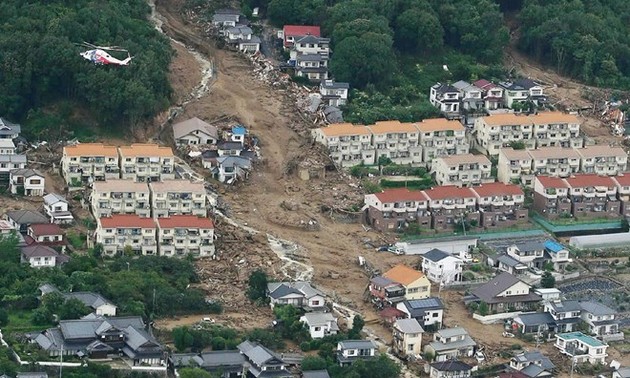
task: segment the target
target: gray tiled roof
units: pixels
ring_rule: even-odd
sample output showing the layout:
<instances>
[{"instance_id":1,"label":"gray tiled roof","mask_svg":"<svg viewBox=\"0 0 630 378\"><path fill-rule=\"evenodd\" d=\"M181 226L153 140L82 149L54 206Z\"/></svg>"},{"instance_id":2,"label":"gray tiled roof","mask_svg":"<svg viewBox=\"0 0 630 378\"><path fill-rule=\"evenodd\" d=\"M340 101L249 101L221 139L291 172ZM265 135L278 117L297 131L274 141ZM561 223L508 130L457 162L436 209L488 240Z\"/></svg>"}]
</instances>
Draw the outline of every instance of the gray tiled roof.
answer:
<instances>
[{"instance_id":1,"label":"gray tiled roof","mask_svg":"<svg viewBox=\"0 0 630 378\"><path fill-rule=\"evenodd\" d=\"M519 265L525 265L511 256L506 254L502 254L504 255L500 255L497 259L498 262L500 262L509 267L515 267Z\"/></svg>"},{"instance_id":2,"label":"gray tiled roof","mask_svg":"<svg viewBox=\"0 0 630 378\"><path fill-rule=\"evenodd\" d=\"M16 377L17 378L48 378L48 374L44 372L19 372Z\"/></svg>"},{"instance_id":3,"label":"gray tiled roof","mask_svg":"<svg viewBox=\"0 0 630 378\"><path fill-rule=\"evenodd\" d=\"M444 343L437 341L433 341L428 344L437 354L443 351L456 350L466 348L471 348L477 345L475 341L468 335L465 335L463 340L452 341L450 342Z\"/></svg>"},{"instance_id":4,"label":"gray tiled roof","mask_svg":"<svg viewBox=\"0 0 630 378\"><path fill-rule=\"evenodd\" d=\"M543 251L545 248L544 243L539 241L525 241L527 242L523 242L515 244L519 251L528 252L539 251Z\"/></svg>"},{"instance_id":5,"label":"gray tiled roof","mask_svg":"<svg viewBox=\"0 0 630 378\"><path fill-rule=\"evenodd\" d=\"M107 304L112 305L114 304L103 297L99 294L91 292L73 292L69 293L64 293L63 296L67 299L77 299L82 302L86 306L91 308L96 309L101 306Z\"/></svg>"},{"instance_id":6,"label":"gray tiled roof","mask_svg":"<svg viewBox=\"0 0 630 378\"><path fill-rule=\"evenodd\" d=\"M12 211L7 211L6 216L11 219L15 222L19 224L32 224L49 223L49 220L43 215L37 212L30 210L16 210Z\"/></svg>"},{"instance_id":7,"label":"gray tiled roof","mask_svg":"<svg viewBox=\"0 0 630 378\"><path fill-rule=\"evenodd\" d=\"M339 344L340 345L342 349L377 349L377 345L371 340L347 340L343 341L340 341Z\"/></svg>"},{"instance_id":8,"label":"gray tiled roof","mask_svg":"<svg viewBox=\"0 0 630 378\"><path fill-rule=\"evenodd\" d=\"M303 374L303 378L330 378L330 376L327 371L328 370L317 370L313 371L304 371Z\"/></svg>"},{"instance_id":9,"label":"gray tiled roof","mask_svg":"<svg viewBox=\"0 0 630 378\"><path fill-rule=\"evenodd\" d=\"M9 172L13 176L22 176L26 178L32 177L35 176L44 177L42 173L36 170L27 168L23 168L25 169L14 169Z\"/></svg>"},{"instance_id":10,"label":"gray tiled roof","mask_svg":"<svg viewBox=\"0 0 630 378\"><path fill-rule=\"evenodd\" d=\"M468 333L466 329L462 327L454 327L452 328L446 328L436 331L436 334L440 337L449 338L464 335L468 335Z\"/></svg>"},{"instance_id":11,"label":"gray tiled roof","mask_svg":"<svg viewBox=\"0 0 630 378\"><path fill-rule=\"evenodd\" d=\"M51 193L49 194L48 194L43 197L44 201L45 204L49 205L49 206L58 202L62 202L67 203L69 202L61 195L56 193Z\"/></svg>"},{"instance_id":12,"label":"gray tiled roof","mask_svg":"<svg viewBox=\"0 0 630 378\"><path fill-rule=\"evenodd\" d=\"M320 85L324 88L333 89L348 89L349 87L349 83L345 82L338 82L331 80L323 80Z\"/></svg>"},{"instance_id":13,"label":"gray tiled roof","mask_svg":"<svg viewBox=\"0 0 630 378\"><path fill-rule=\"evenodd\" d=\"M47 246L40 244L35 244L30 246L22 247L21 250L22 255L26 258L41 257L55 257L59 256L59 253L53 249Z\"/></svg>"},{"instance_id":14,"label":"gray tiled roof","mask_svg":"<svg viewBox=\"0 0 630 378\"><path fill-rule=\"evenodd\" d=\"M271 351L265 347L249 341L248 339L237 346L237 347L247 358L249 360L259 367L263 366L268 362L273 359L280 361L283 361Z\"/></svg>"},{"instance_id":15,"label":"gray tiled roof","mask_svg":"<svg viewBox=\"0 0 630 378\"><path fill-rule=\"evenodd\" d=\"M472 369L472 366L460 361L454 360L449 360L447 361L431 363L431 367L439 371L467 371Z\"/></svg>"},{"instance_id":16,"label":"gray tiled roof","mask_svg":"<svg viewBox=\"0 0 630 378\"><path fill-rule=\"evenodd\" d=\"M312 327L313 326L319 326L326 325L330 323L336 323L336 319L331 313L327 312L326 313L322 312L310 312L303 315L305 319L307 324Z\"/></svg>"},{"instance_id":17,"label":"gray tiled roof","mask_svg":"<svg viewBox=\"0 0 630 378\"><path fill-rule=\"evenodd\" d=\"M400 319L396 320L394 327L398 329L404 333L423 333L424 331L420 324L417 320L413 318L407 319Z\"/></svg>"},{"instance_id":18,"label":"gray tiled roof","mask_svg":"<svg viewBox=\"0 0 630 378\"><path fill-rule=\"evenodd\" d=\"M0 135L4 135L19 134L21 131L21 125L10 122L4 118L0 117Z\"/></svg>"},{"instance_id":19,"label":"gray tiled roof","mask_svg":"<svg viewBox=\"0 0 630 378\"><path fill-rule=\"evenodd\" d=\"M530 352L525 352L515 356L513 359L521 363L528 362L540 362L542 367L546 370L551 370L555 368L555 366L548 357L544 355L539 351L528 351Z\"/></svg>"},{"instance_id":20,"label":"gray tiled roof","mask_svg":"<svg viewBox=\"0 0 630 378\"><path fill-rule=\"evenodd\" d=\"M543 313L527 313L518 315L517 318L521 320L522 324L526 326L534 326L546 324L554 324L555 322L554 318L552 317L550 313L545 312Z\"/></svg>"},{"instance_id":21,"label":"gray tiled roof","mask_svg":"<svg viewBox=\"0 0 630 378\"><path fill-rule=\"evenodd\" d=\"M537 377L539 375L545 371L543 368L535 364L530 364L521 370L521 373L531 378Z\"/></svg>"},{"instance_id":22,"label":"gray tiled roof","mask_svg":"<svg viewBox=\"0 0 630 378\"><path fill-rule=\"evenodd\" d=\"M482 300L487 302L494 297L517 283L521 281L518 278L511 274L506 272L503 272L485 284L479 287L472 291L472 294Z\"/></svg>"},{"instance_id":23,"label":"gray tiled roof","mask_svg":"<svg viewBox=\"0 0 630 378\"><path fill-rule=\"evenodd\" d=\"M270 292L269 296L273 298L274 299L278 299L283 297L287 295L294 294L303 295L300 291L294 288L287 285L282 284Z\"/></svg>"},{"instance_id":24,"label":"gray tiled roof","mask_svg":"<svg viewBox=\"0 0 630 378\"><path fill-rule=\"evenodd\" d=\"M203 132L217 140L218 138L218 132L216 127L194 116L193 118L180 122L173 124L173 128L174 138L178 139L191 133L198 130Z\"/></svg>"},{"instance_id":25,"label":"gray tiled roof","mask_svg":"<svg viewBox=\"0 0 630 378\"><path fill-rule=\"evenodd\" d=\"M598 316L605 315L610 315L618 313L609 307L602 304L590 301L586 301L584 302L578 302L582 310L594 315Z\"/></svg>"},{"instance_id":26,"label":"gray tiled roof","mask_svg":"<svg viewBox=\"0 0 630 378\"><path fill-rule=\"evenodd\" d=\"M11 155L0 155L0 162L11 163L26 163L27 161L26 155L18 154L15 154Z\"/></svg>"},{"instance_id":27,"label":"gray tiled roof","mask_svg":"<svg viewBox=\"0 0 630 378\"><path fill-rule=\"evenodd\" d=\"M431 249L431 250L425 253L422 257L431 261L436 262L440 261L450 256L452 256L451 255L441 250L437 249Z\"/></svg>"},{"instance_id":28,"label":"gray tiled roof","mask_svg":"<svg viewBox=\"0 0 630 378\"><path fill-rule=\"evenodd\" d=\"M570 312L581 311L581 307L579 302L574 300L566 300L564 301L552 301L547 304L555 311L558 312Z\"/></svg>"}]
</instances>

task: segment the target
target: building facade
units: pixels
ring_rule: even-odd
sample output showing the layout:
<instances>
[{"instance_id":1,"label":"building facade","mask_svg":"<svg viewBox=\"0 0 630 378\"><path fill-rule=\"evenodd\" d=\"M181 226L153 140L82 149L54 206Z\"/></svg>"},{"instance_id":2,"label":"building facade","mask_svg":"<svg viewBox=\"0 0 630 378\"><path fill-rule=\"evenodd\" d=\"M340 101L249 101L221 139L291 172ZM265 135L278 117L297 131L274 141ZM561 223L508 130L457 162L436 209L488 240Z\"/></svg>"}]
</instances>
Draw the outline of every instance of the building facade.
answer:
<instances>
[{"instance_id":1,"label":"building facade","mask_svg":"<svg viewBox=\"0 0 630 378\"><path fill-rule=\"evenodd\" d=\"M151 195L151 206L153 210L153 218L177 215L185 215L190 214L204 217L208 214L206 206L207 196L203 182L193 182L186 180L166 180L159 182L153 182L149 183Z\"/></svg>"},{"instance_id":2,"label":"building facade","mask_svg":"<svg viewBox=\"0 0 630 378\"><path fill-rule=\"evenodd\" d=\"M106 180L108 181L96 182L93 184L92 191L90 195L90 202L93 215L97 218L109 216L113 214L136 214L142 217L151 217L151 212L150 193L149 186L144 182L139 182L129 179L124 180L118 179Z\"/></svg>"},{"instance_id":3,"label":"building facade","mask_svg":"<svg viewBox=\"0 0 630 378\"><path fill-rule=\"evenodd\" d=\"M180 257L188 255L199 257L214 256L215 249L214 242L214 224L211 219L199 217L194 215L174 215L169 217L159 217L156 221L158 229L157 233L159 248L159 254L163 256L175 256Z\"/></svg>"}]
</instances>

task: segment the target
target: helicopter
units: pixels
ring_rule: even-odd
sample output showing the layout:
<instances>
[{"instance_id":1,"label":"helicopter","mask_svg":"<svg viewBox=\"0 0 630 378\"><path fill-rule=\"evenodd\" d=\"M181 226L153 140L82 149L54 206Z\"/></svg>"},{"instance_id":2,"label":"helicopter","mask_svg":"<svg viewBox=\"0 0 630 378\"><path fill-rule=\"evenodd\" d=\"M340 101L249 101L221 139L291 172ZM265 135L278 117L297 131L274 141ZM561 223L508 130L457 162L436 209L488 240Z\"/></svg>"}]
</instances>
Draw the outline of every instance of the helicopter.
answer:
<instances>
[{"instance_id":1,"label":"helicopter","mask_svg":"<svg viewBox=\"0 0 630 378\"><path fill-rule=\"evenodd\" d=\"M131 62L132 58L127 50L120 47L114 46L98 46L85 42L79 45L90 49L79 54L85 59L88 60L97 65L110 65L127 66ZM112 51L127 52L127 58L123 60L118 59L110 55L107 51Z\"/></svg>"}]
</instances>

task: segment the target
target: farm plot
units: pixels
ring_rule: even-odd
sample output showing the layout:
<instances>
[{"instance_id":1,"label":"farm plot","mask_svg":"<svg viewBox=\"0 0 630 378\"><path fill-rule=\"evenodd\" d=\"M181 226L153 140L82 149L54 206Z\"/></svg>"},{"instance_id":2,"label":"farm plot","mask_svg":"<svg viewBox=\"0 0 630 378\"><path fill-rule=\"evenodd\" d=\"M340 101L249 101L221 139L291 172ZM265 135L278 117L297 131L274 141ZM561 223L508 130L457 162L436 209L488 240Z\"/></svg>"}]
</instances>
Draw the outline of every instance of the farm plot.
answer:
<instances>
[{"instance_id":1,"label":"farm plot","mask_svg":"<svg viewBox=\"0 0 630 378\"><path fill-rule=\"evenodd\" d=\"M630 295L623 286L611 280L601 277L586 277L558 286L567 299L586 301L595 301L618 311L621 327L630 327Z\"/></svg>"}]
</instances>

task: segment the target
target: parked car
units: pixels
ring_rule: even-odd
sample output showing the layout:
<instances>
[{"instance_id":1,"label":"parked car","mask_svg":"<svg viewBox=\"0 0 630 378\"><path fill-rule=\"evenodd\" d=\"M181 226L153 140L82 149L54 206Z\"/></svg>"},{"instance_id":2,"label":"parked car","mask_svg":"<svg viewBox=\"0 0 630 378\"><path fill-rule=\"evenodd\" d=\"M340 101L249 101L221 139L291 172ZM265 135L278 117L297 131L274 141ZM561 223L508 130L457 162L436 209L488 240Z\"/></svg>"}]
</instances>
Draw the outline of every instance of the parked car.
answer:
<instances>
[{"instance_id":1,"label":"parked car","mask_svg":"<svg viewBox=\"0 0 630 378\"><path fill-rule=\"evenodd\" d=\"M485 361L485 356L482 351L477 351L475 354L475 358L476 358L478 363L480 364Z\"/></svg>"}]
</instances>

